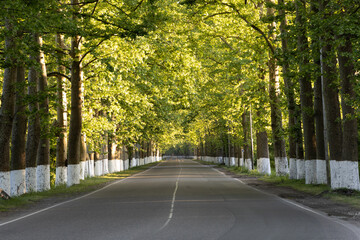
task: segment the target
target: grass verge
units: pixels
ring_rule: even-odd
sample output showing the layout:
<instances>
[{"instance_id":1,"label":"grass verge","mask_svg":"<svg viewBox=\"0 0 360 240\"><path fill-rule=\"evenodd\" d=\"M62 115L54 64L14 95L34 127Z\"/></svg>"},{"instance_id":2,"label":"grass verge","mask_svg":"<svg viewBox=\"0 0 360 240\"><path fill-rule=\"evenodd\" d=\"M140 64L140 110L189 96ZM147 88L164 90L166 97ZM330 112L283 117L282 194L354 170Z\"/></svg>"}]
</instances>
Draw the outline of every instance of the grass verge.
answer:
<instances>
[{"instance_id":1,"label":"grass verge","mask_svg":"<svg viewBox=\"0 0 360 240\"><path fill-rule=\"evenodd\" d=\"M250 176L256 176L259 180L271 183L275 185L280 186L289 187L298 191L316 196L322 197L330 199L335 202L340 203L344 203L356 208L360 210L360 192L352 190L346 189L342 189L332 190L329 185L319 184L305 184L305 180L301 180L289 179L288 176L276 176L274 173L274 169L271 170L273 174L269 176L265 176L258 173L257 170L253 170L249 171L243 167L231 167L220 165L222 167L234 173L239 175Z\"/></svg>"},{"instance_id":2,"label":"grass verge","mask_svg":"<svg viewBox=\"0 0 360 240\"><path fill-rule=\"evenodd\" d=\"M0 212L4 212L21 207L24 207L37 202L41 200L52 198L54 197L63 198L71 197L79 195L90 192L99 188L110 182L117 180L126 178L146 170L159 163L151 163L146 165L132 168L128 170L105 175L103 176L89 178L80 181L80 184L71 186L72 187L66 187L66 185L52 186L50 190L42 192L27 193L18 197L14 197L8 200L0 199Z\"/></svg>"}]
</instances>

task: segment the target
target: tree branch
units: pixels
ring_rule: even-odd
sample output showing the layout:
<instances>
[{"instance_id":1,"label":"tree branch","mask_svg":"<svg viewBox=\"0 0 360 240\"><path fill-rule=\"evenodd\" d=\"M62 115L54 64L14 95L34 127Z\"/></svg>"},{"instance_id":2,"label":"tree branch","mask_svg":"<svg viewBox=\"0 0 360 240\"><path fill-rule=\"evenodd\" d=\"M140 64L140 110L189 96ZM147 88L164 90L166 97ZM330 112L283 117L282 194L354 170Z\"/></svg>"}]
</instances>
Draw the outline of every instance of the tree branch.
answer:
<instances>
[{"instance_id":1,"label":"tree branch","mask_svg":"<svg viewBox=\"0 0 360 240\"><path fill-rule=\"evenodd\" d=\"M68 76L59 72L50 72L52 73L48 73L47 76L48 77L54 77L61 76L69 80L70 80L72 79Z\"/></svg>"},{"instance_id":2,"label":"tree branch","mask_svg":"<svg viewBox=\"0 0 360 240\"><path fill-rule=\"evenodd\" d=\"M94 46L82 56L79 62L81 63L87 55L99 46L105 41L109 38L105 38L103 39L99 42L99 43Z\"/></svg>"},{"instance_id":3,"label":"tree branch","mask_svg":"<svg viewBox=\"0 0 360 240\"><path fill-rule=\"evenodd\" d=\"M275 54L275 50L272 44L266 35L260 28L253 24L248 21L245 16L242 15L239 11L233 4L225 3L221 3L221 4L230 8L237 12L238 16L244 21L252 28L259 33L263 37L267 44L270 50L273 55Z\"/></svg>"}]
</instances>

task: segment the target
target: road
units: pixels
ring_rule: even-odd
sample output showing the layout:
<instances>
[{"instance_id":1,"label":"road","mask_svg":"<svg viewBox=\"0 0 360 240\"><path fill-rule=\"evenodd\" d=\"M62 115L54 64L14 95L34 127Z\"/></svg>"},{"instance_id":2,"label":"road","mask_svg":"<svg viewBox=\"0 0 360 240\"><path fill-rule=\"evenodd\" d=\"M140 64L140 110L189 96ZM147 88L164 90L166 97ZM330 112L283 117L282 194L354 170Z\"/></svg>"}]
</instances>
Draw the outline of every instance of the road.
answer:
<instances>
[{"instance_id":1,"label":"road","mask_svg":"<svg viewBox=\"0 0 360 240\"><path fill-rule=\"evenodd\" d=\"M235 179L224 175L215 169L201 165L192 160L168 160L140 174L115 183L95 192L34 214L8 223L0 223L0 239L34 239L38 240L69 239L83 240L96 239L119 239L130 240L135 239L158 240L227 239L231 240L240 239L248 240L263 239L289 240L302 239L334 239L338 240L359 239L359 233L356 227L333 219L311 210L298 206L280 198L258 191L247 186Z\"/></svg>"}]
</instances>

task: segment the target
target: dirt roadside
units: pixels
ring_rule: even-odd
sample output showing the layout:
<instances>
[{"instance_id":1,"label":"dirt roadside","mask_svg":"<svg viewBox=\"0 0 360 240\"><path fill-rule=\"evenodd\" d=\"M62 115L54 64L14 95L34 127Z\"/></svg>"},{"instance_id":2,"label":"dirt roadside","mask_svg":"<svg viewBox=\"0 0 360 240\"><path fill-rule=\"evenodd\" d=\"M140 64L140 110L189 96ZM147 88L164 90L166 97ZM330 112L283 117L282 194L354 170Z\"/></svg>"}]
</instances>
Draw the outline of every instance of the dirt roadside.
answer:
<instances>
[{"instance_id":1,"label":"dirt roadside","mask_svg":"<svg viewBox=\"0 0 360 240\"><path fill-rule=\"evenodd\" d=\"M246 184L261 191L275 195L285 199L290 200L313 209L324 213L329 216L349 222L359 227L360 227L360 209L354 207L350 205L343 203L336 202L322 195L314 195L307 193L302 192L289 187L281 186L271 183L260 180L259 181L259 177L254 176L242 175L238 175L234 173L223 168L218 168L216 169L231 177L239 179Z\"/></svg>"}]
</instances>

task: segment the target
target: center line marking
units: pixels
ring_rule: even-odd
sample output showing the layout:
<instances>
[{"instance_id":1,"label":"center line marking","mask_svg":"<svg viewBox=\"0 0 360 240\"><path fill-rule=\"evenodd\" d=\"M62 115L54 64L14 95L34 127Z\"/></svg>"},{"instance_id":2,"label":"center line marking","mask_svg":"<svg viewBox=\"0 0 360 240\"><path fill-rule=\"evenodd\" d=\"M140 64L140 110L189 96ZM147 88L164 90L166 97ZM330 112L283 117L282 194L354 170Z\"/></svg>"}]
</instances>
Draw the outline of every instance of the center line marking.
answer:
<instances>
[{"instance_id":1,"label":"center line marking","mask_svg":"<svg viewBox=\"0 0 360 240\"><path fill-rule=\"evenodd\" d=\"M170 211L169 216L167 220L164 224L159 230L161 231L163 229L168 225L171 220L173 216L175 202L176 198L176 194L178 189L180 176L182 172L182 166L179 173L179 174L177 178L175 189L173 193L173 195ZM180 162L180 160L177 161Z\"/></svg>"}]
</instances>

